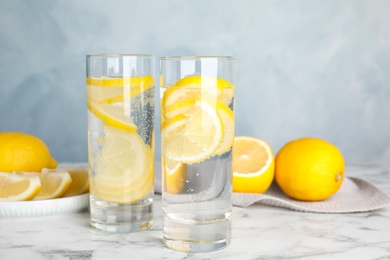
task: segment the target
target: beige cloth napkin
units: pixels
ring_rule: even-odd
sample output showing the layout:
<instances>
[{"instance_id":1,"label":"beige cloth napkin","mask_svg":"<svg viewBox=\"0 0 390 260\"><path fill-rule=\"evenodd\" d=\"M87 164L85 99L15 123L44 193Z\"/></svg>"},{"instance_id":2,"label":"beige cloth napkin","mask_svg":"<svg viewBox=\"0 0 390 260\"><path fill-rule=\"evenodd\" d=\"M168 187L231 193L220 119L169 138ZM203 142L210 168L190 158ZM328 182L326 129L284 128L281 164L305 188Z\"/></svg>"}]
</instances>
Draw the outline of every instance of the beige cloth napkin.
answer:
<instances>
[{"instance_id":1,"label":"beige cloth napkin","mask_svg":"<svg viewBox=\"0 0 390 260\"><path fill-rule=\"evenodd\" d=\"M369 183L361 179L357 178L347 177L338 191L333 196L326 200L317 202L307 202L295 200L285 195L274 182L265 194L234 193L232 200L233 205L243 207L247 207L256 203L260 203L268 205L287 208L300 211L324 213L346 213L370 211L382 208L390 205L390 198L376 187Z\"/></svg>"},{"instance_id":2,"label":"beige cloth napkin","mask_svg":"<svg viewBox=\"0 0 390 260\"><path fill-rule=\"evenodd\" d=\"M234 206L244 207L248 207L256 203L258 203L300 211L323 213L349 213L370 211L386 207L390 205L390 198L376 187L369 183L361 179L357 178L349 177L345 178L341 187L338 192L328 199L320 202L305 202L292 199L283 193L278 186L274 182L265 194L239 193L233 193L232 202ZM160 165L156 165L155 170L155 182L154 187L156 193L161 193L161 170Z\"/></svg>"}]
</instances>

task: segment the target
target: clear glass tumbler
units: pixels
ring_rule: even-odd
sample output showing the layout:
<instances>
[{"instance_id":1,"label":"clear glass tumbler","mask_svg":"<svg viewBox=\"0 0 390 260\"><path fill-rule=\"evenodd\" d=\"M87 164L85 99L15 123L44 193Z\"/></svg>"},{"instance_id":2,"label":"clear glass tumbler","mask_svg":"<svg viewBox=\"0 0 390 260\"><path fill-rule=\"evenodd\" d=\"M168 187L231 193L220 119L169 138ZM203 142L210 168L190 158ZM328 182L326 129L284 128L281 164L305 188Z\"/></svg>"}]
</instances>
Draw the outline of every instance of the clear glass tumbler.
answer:
<instances>
[{"instance_id":1,"label":"clear glass tumbler","mask_svg":"<svg viewBox=\"0 0 390 260\"><path fill-rule=\"evenodd\" d=\"M190 56L161 57L161 68L160 83L162 174L163 242L166 247L179 251L190 252L206 252L220 249L229 245L231 240L231 214L232 206L231 202L232 188L232 148L234 136L234 100L235 78L235 59L231 57Z\"/></svg>"},{"instance_id":2,"label":"clear glass tumbler","mask_svg":"<svg viewBox=\"0 0 390 260\"><path fill-rule=\"evenodd\" d=\"M87 74L88 140L88 149L90 184L90 199L91 225L93 229L110 232L130 232L147 229L151 227L153 219L152 205L153 201L154 167L154 125L155 57L151 55L102 54L86 56Z\"/></svg>"}]
</instances>

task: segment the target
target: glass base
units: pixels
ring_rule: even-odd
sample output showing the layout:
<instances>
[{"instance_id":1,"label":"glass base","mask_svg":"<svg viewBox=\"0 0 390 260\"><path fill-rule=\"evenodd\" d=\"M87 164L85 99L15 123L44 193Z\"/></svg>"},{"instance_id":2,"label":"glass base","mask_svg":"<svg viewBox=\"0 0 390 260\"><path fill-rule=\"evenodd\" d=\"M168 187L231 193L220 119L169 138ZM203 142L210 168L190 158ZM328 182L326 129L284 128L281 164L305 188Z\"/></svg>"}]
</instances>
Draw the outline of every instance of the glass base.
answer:
<instances>
[{"instance_id":1,"label":"glass base","mask_svg":"<svg viewBox=\"0 0 390 260\"><path fill-rule=\"evenodd\" d=\"M190 253L197 253L214 251L222 249L228 246L231 242L231 223L230 219L220 220L213 222L204 223L200 222L194 223L185 223L164 218L163 229L164 234L163 243L165 247L178 251Z\"/></svg>"},{"instance_id":2,"label":"glass base","mask_svg":"<svg viewBox=\"0 0 390 260\"><path fill-rule=\"evenodd\" d=\"M91 215L90 224L93 230L115 233L122 233L135 232L148 229L153 225L153 214L152 207L153 199L151 198L140 201L135 203L125 204L110 203L97 200L91 197L90 209Z\"/></svg>"}]
</instances>

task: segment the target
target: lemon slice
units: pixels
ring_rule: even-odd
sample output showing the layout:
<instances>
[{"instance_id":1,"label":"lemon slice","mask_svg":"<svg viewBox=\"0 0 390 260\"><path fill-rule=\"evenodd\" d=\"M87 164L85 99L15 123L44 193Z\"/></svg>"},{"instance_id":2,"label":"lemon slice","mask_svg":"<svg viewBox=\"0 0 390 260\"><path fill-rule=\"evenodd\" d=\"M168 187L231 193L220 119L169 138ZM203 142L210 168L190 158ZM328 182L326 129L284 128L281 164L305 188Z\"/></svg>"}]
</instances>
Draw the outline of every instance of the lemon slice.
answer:
<instances>
[{"instance_id":1,"label":"lemon slice","mask_svg":"<svg viewBox=\"0 0 390 260\"><path fill-rule=\"evenodd\" d=\"M97 159L96 166L96 176L90 181L94 183L91 185L92 193L103 200L118 203L126 203L138 200L147 194L153 184L153 171L151 170L153 166L153 151L149 145L145 144L142 138L136 133L128 133L109 126L104 127L105 138L103 147L100 155Z\"/></svg>"},{"instance_id":2,"label":"lemon slice","mask_svg":"<svg viewBox=\"0 0 390 260\"><path fill-rule=\"evenodd\" d=\"M130 115L130 111L126 111L123 103L107 104L102 104L92 103L88 102L88 108L94 115L105 123L113 127L129 132L133 132L137 131L137 127L134 123L132 118Z\"/></svg>"},{"instance_id":3,"label":"lemon slice","mask_svg":"<svg viewBox=\"0 0 390 260\"><path fill-rule=\"evenodd\" d=\"M93 102L104 104L108 104L116 102L122 101L126 98L131 98L151 88L154 84L154 78L151 76L146 76L142 77L118 78L99 78L87 77L87 91L88 99Z\"/></svg>"},{"instance_id":4,"label":"lemon slice","mask_svg":"<svg viewBox=\"0 0 390 260\"><path fill-rule=\"evenodd\" d=\"M217 110L222 122L223 130L223 139L221 143L215 153L215 155L219 155L223 154L231 149L233 144L234 136L234 114L232 110L227 106L221 102L217 102Z\"/></svg>"},{"instance_id":5,"label":"lemon slice","mask_svg":"<svg viewBox=\"0 0 390 260\"><path fill-rule=\"evenodd\" d=\"M209 158L214 153L221 143L223 138L223 129L222 122L217 112L215 107L206 102L197 99L193 107L194 109L192 114L188 116L181 114L171 119L166 120L162 125L162 152L166 159L172 160L178 162L190 164L200 162Z\"/></svg>"},{"instance_id":6,"label":"lemon slice","mask_svg":"<svg viewBox=\"0 0 390 260\"><path fill-rule=\"evenodd\" d=\"M154 174L152 169L150 169L149 174L145 176L144 181L139 182L134 184L127 185L114 188L108 188L98 181L90 180L95 184L91 186L93 189L93 194L100 198L110 202L119 203L128 203L135 202L142 199L147 195L153 193L153 184Z\"/></svg>"},{"instance_id":7,"label":"lemon slice","mask_svg":"<svg viewBox=\"0 0 390 260\"><path fill-rule=\"evenodd\" d=\"M63 196L69 189L72 183L72 179L69 174L69 173L64 171L62 172L53 172L41 173L39 176L42 186L40 192L37 196L32 199L36 200L40 200L58 198Z\"/></svg>"},{"instance_id":8,"label":"lemon slice","mask_svg":"<svg viewBox=\"0 0 390 260\"><path fill-rule=\"evenodd\" d=\"M164 156L162 156L162 166L163 176L165 176L165 184L166 190L168 193L175 194L181 194L184 188L186 179L187 165L182 163L178 163L170 160L166 160Z\"/></svg>"},{"instance_id":9,"label":"lemon slice","mask_svg":"<svg viewBox=\"0 0 390 260\"><path fill-rule=\"evenodd\" d=\"M16 174L6 173L0 172L0 201L22 201L29 200L33 198L40 192L41 188L41 182L39 176L29 175L31 176L23 176Z\"/></svg>"},{"instance_id":10,"label":"lemon slice","mask_svg":"<svg viewBox=\"0 0 390 260\"><path fill-rule=\"evenodd\" d=\"M263 193L268 189L272 182L274 175L274 157L270 146L263 140L252 137L242 136L234 138L233 161L233 192Z\"/></svg>"},{"instance_id":11,"label":"lemon slice","mask_svg":"<svg viewBox=\"0 0 390 260\"><path fill-rule=\"evenodd\" d=\"M72 168L54 169L50 169L44 168L41 173L54 172L64 172L62 171L68 172L72 180L72 183L70 187L67 192L62 196L64 197L74 196L77 195L87 193L89 190L89 178L88 169L86 168Z\"/></svg>"},{"instance_id":12,"label":"lemon slice","mask_svg":"<svg viewBox=\"0 0 390 260\"><path fill-rule=\"evenodd\" d=\"M175 108L171 108L171 106L176 104L179 100L183 102L184 101L196 98L209 99L213 100L217 98L218 100L227 105L231 103L234 92L234 85L223 79L204 76L189 76L180 80L175 84L168 87L164 93L162 100L162 109L175 110Z\"/></svg>"}]
</instances>

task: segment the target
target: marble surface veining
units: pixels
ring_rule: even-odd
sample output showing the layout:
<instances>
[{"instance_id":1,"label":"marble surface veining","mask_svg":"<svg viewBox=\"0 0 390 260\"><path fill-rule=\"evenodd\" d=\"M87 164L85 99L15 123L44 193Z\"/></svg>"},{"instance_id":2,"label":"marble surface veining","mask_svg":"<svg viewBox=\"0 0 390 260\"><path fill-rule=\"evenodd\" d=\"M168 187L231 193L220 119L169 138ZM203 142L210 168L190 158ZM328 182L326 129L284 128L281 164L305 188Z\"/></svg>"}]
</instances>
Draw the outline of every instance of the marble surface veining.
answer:
<instances>
[{"instance_id":1,"label":"marble surface veining","mask_svg":"<svg viewBox=\"0 0 390 260\"><path fill-rule=\"evenodd\" d=\"M89 225L89 213L85 212L74 214L46 217L25 219L0 219L0 259L70 259L74 260L83 259L101 260L106 259L261 259L390 259L390 207L371 212L348 214L327 214L305 213L257 204L248 208L234 207L232 216L233 234L231 245L225 249L209 253L189 254L168 250L162 246L161 196L156 194L154 206L154 224L152 229L143 232L126 234L103 234L92 231ZM347 176L353 176L362 178L370 182L390 196L390 169L371 165L357 165L347 167Z\"/></svg>"}]
</instances>

